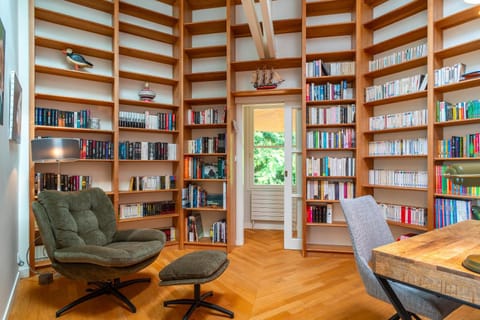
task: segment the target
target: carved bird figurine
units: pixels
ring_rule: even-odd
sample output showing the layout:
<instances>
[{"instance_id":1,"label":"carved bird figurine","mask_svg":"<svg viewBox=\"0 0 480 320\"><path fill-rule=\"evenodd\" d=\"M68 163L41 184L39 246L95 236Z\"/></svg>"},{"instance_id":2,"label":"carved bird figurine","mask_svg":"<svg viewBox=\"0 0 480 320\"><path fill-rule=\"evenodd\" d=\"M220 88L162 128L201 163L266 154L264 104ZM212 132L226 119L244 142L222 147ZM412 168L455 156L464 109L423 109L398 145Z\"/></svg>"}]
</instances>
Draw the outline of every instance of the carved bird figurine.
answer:
<instances>
[{"instance_id":1,"label":"carved bird figurine","mask_svg":"<svg viewBox=\"0 0 480 320\"><path fill-rule=\"evenodd\" d=\"M68 48L62 51L65 55L66 53L66 58L67 62L68 62L74 66L75 70L79 71L79 67L83 68L84 67L93 67L93 64L89 62L81 55L73 52L72 48Z\"/></svg>"}]
</instances>

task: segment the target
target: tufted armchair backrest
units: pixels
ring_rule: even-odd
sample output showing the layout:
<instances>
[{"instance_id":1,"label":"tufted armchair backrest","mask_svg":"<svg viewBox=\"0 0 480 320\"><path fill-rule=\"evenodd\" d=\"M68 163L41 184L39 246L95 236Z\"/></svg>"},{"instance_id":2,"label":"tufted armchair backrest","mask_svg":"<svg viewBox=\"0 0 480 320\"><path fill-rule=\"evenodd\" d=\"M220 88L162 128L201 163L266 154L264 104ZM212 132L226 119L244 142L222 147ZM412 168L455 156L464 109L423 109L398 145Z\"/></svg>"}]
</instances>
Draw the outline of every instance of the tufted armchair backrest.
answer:
<instances>
[{"instance_id":1,"label":"tufted armchair backrest","mask_svg":"<svg viewBox=\"0 0 480 320\"><path fill-rule=\"evenodd\" d=\"M40 229L44 241L54 241L54 243L44 244L52 250L66 247L92 245L102 246L111 242L116 231L116 222L113 205L107 195L99 188L92 188L76 192L62 192L50 190L42 191L38 196L38 200L34 203L33 207ZM48 234L51 236L44 237L45 232L41 231L49 226Z\"/></svg>"}]
</instances>

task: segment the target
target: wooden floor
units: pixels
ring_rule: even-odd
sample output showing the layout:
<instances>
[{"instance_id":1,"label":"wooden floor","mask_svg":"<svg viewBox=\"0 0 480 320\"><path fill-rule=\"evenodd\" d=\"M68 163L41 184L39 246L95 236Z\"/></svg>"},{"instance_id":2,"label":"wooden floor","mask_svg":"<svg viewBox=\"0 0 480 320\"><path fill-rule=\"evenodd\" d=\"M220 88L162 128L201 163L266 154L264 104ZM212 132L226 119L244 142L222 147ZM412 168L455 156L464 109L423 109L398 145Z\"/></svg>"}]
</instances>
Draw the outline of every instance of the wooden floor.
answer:
<instances>
[{"instance_id":1,"label":"wooden floor","mask_svg":"<svg viewBox=\"0 0 480 320\"><path fill-rule=\"evenodd\" d=\"M245 235L245 245L234 249L229 256L231 262L228 268L220 278L202 286L202 291L213 290L214 294L210 301L221 305L235 312L235 319L311 320L316 319L341 320L387 320L394 312L390 305L370 297L365 292L355 267L352 255L332 254L320 254L303 258L300 252L283 250L282 232L270 231L246 230ZM161 319L168 320L181 319L187 307L181 306L164 308L162 301L174 298L190 297L193 293L193 286L158 287L158 271L174 259L185 254L188 250L181 251L173 248L164 248L156 262L134 277L149 276L153 281L149 284L138 284L121 290L137 307L137 313L133 314L128 311L112 296L103 296L79 305L63 315L60 319ZM37 276L21 280L11 310L9 319L54 319L56 310L85 293L85 283L66 279L56 273L52 284L39 286ZM464 319L469 320L480 319L480 310L464 307L449 316L448 320ZM211 310L198 309L191 318L193 320L228 319Z\"/></svg>"}]
</instances>

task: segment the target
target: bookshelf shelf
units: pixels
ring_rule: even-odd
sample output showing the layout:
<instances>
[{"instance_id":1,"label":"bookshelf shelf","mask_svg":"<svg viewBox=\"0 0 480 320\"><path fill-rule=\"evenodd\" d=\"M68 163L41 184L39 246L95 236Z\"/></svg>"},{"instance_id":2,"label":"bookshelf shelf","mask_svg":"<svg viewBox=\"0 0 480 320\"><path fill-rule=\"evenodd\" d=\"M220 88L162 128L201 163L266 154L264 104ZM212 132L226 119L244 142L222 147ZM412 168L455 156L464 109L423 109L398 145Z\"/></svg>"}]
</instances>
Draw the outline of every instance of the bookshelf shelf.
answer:
<instances>
[{"instance_id":1,"label":"bookshelf shelf","mask_svg":"<svg viewBox=\"0 0 480 320\"><path fill-rule=\"evenodd\" d=\"M394 23L427 9L427 2L423 0L415 0L388 12L363 24L365 28L373 30L377 30Z\"/></svg>"},{"instance_id":2,"label":"bookshelf shelf","mask_svg":"<svg viewBox=\"0 0 480 320\"><path fill-rule=\"evenodd\" d=\"M122 78L140 81L145 81L153 83L164 84L162 85L176 86L178 83L178 81L174 79L166 78L152 75L148 74L142 74L134 72L124 71L120 70L119 73L120 78Z\"/></svg>"},{"instance_id":3,"label":"bookshelf shelf","mask_svg":"<svg viewBox=\"0 0 480 320\"><path fill-rule=\"evenodd\" d=\"M179 134L179 131L177 130L169 130L153 129L139 128L123 127L119 127L120 132L121 131L140 132L148 133L167 134Z\"/></svg>"},{"instance_id":4,"label":"bookshelf shelf","mask_svg":"<svg viewBox=\"0 0 480 320\"><path fill-rule=\"evenodd\" d=\"M399 128L395 128L378 130L369 130L364 132L365 135L381 134L385 133L389 133L402 132L409 131L426 130L428 127L425 125L420 125L422 126L403 127Z\"/></svg>"},{"instance_id":5,"label":"bookshelf shelf","mask_svg":"<svg viewBox=\"0 0 480 320\"><path fill-rule=\"evenodd\" d=\"M288 88L286 89L279 89L265 90L235 91L231 93L235 97L253 97L268 96L289 95L294 95L303 93L301 88Z\"/></svg>"},{"instance_id":6,"label":"bookshelf shelf","mask_svg":"<svg viewBox=\"0 0 480 320\"><path fill-rule=\"evenodd\" d=\"M122 159L118 161L121 163L139 163L137 162L146 163L177 163L180 161L178 160L134 160L126 159Z\"/></svg>"},{"instance_id":7,"label":"bookshelf shelf","mask_svg":"<svg viewBox=\"0 0 480 320\"><path fill-rule=\"evenodd\" d=\"M473 6L473 7L463 10L451 15L441 18L434 22L435 26L438 30L443 30L454 27L478 18L478 13L480 10L480 6Z\"/></svg>"},{"instance_id":8,"label":"bookshelf shelf","mask_svg":"<svg viewBox=\"0 0 480 320\"><path fill-rule=\"evenodd\" d=\"M136 17L142 19L156 23L171 27L175 26L178 22L178 19L175 17L163 14L159 12L152 11L142 7L133 5L125 2L119 2L119 9L121 13Z\"/></svg>"},{"instance_id":9,"label":"bookshelf shelf","mask_svg":"<svg viewBox=\"0 0 480 320\"><path fill-rule=\"evenodd\" d=\"M310 204L326 204L339 203L339 200L323 200L309 199L305 199L306 202Z\"/></svg>"},{"instance_id":10,"label":"bookshelf shelf","mask_svg":"<svg viewBox=\"0 0 480 320\"><path fill-rule=\"evenodd\" d=\"M301 57L292 57L290 58L268 59L248 61L241 61L231 62L231 68L235 71L250 71L258 69L267 68L272 68L272 67L277 69L282 68L292 68L301 67Z\"/></svg>"},{"instance_id":11,"label":"bookshelf shelf","mask_svg":"<svg viewBox=\"0 0 480 320\"><path fill-rule=\"evenodd\" d=\"M114 105L114 101L98 100L85 98L65 96L54 95L50 94L36 93L35 95L35 99L40 100L47 100L64 102L68 102L80 104L86 104L98 106L113 107Z\"/></svg>"},{"instance_id":12,"label":"bookshelf shelf","mask_svg":"<svg viewBox=\"0 0 480 320\"><path fill-rule=\"evenodd\" d=\"M146 108L165 109L172 110L176 110L180 107L179 106L174 104L166 104L154 102L148 102L137 100L123 99L119 99L119 104L124 105L129 105L142 107Z\"/></svg>"},{"instance_id":13,"label":"bookshelf shelf","mask_svg":"<svg viewBox=\"0 0 480 320\"><path fill-rule=\"evenodd\" d=\"M302 19L284 19L280 20L274 20L273 22L274 34L282 34L296 32L301 32L302 26ZM247 37L251 36L250 30L247 23L243 24L239 24L231 25L231 29L232 35L236 38Z\"/></svg>"},{"instance_id":14,"label":"bookshelf shelf","mask_svg":"<svg viewBox=\"0 0 480 320\"><path fill-rule=\"evenodd\" d=\"M178 37L173 35L157 31L126 22L119 22L119 31L141 37L169 44L174 44L178 41Z\"/></svg>"},{"instance_id":15,"label":"bookshelf shelf","mask_svg":"<svg viewBox=\"0 0 480 320\"><path fill-rule=\"evenodd\" d=\"M427 156L429 155L368 155L363 158L367 159L427 159Z\"/></svg>"},{"instance_id":16,"label":"bookshelf shelf","mask_svg":"<svg viewBox=\"0 0 480 320\"><path fill-rule=\"evenodd\" d=\"M184 127L192 129L208 129L221 128L225 128L228 126L224 123L219 123L217 124L186 124Z\"/></svg>"},{"instance_id":17,"label":"bookshelf shelf","mask_svg":"<svg viewBox=\"0 0 480 320\"><path fill-rule=\"evenodd\" d=\"M351 35L355 30L355 22L347 22L345 23L337 23L325 25L311 26L307 26L306 31L306 38L308 39L312 38L325 37L333 37L338 36Z\"/></svg>"},{"instance_id":18,"label":"bookshelf shelf","mask_svg":"<svg viewBox=\"0 0 480 320\"><path fill-rule=\"evenodd\" d=\"M461 44L438 50L435 53L435 57L439 59L445 59L453 57L462 54L466 52L472 52L470 51L480 50L480 40L474 40L472 41L466 42Z\"/></svg>"},{"instance_id":19,"label":"bookshelf shelf","mask_svg":"<svg viewBox=\"0 0 480 320\"><path fill-rule=\"evenodd\" d=\"M225 243L212 243L210 239L206 240L202 240L193 242L185 242L186 247L187 246L204 247L220 248L224 248L228 245Z\"/></svg>"},{"instance_id":20,"label":"bookshelf shelf","mask_svg":"<svg viewBox=\"0 0 480 320\"><path fill-rule=\"evenodd\" d=\"M480 200L480 196L459 195L455 194L447 194L435 193L435 197L446 198L460 199L471 200Z\"/></svg>"},{"instance_id":21,"label":"bookshelf shelf","mask_svg":"<svg viewBox=\"0 0 480 320\"><path fill-rule=\"evenodd\" d=\"M184 98L184 103L188 105L222 105L226 104L228 98L224 97L205 97L203 98Z\"/></svg>"},{"instance_id":22,"label":"bookshelf shelf","mask_svg":"<svg viewBox=\"0 0 480 320\"><path fill-rule=\"evenodd\" d=\"M149 216L134 218L129 218L119 219L119 224L131 222L146 221L150 220L165 219L176 218L180 215L176 214L159 214L157 215Z\"/></svg>"},{"instance_id":23,"label":"bookshelf shelf","mask_svg":"<svg viewBox=\"0 0 480 320\"><path fill-rule=\"evenodd\" d=\"M428 231L428 227L419 225L404 223L388 220L387 219L387 223L392 226L396 226L405 227L409 229L423 231Z\"/></svg>"},{"instance_id":24,"label":"bookshelf shelf","mask_svg":"<svg viewBox=\"0 0 480 320\"><path fill-rule=\"evenodd\" d=\"M306 9L307 17L333 14L342 13L347 13L352 12L355 8L355 0L344 1L340 1L328 0L327 1L317 2L307 2L306 6L307 10Z\"/></svg>"},{"instance_id":25,"label":"bookshelf shelf","mask_svg":"<svg viewBox=\"0 0 480 320\"><path fill-rule=\"evenodd\" d=\"M372 45L364 48L365 53L372 55L378 54L407 44L427 37L427 27L425 26L411 31L381 42Z\"/></svg>"},{"instance_id":26,"label":"bookshelf shelf","mask_svg":"<svg viewBox=\"0 0 480 320\"><path fill-rule=\"evenodd\" d=\"M338 100L322 100L310 101L306 101L306 103L308 106L312 106L331 105L352 104L353 104L357 101L354 99L340 99Z\"/></svg>"},{"instance_id":27,"label":"bookshelf shelf","mask_svg":"<svg viewBox=\"0 0 480 320\"><path fill-rule=\"evenodd\" d=\"M55 126L35 125L34 129L37 132L41 131L44 132L48 131L53 132L66 132L75 133L80 135L90 133L91 133L111 135L115 132L112 130L105 130L95 129L81 128L61 127Z\"/></svg>"},{"instance_id":28,"label":"bookshelf shelf","mask_svg":"<svg viewBox=\"0 0 480 320\"><path fill-rule=\"evenodd\" d=\"M351 246L333 245L325 245L311 244L307 244L305 251L310 252L315 253L313 252L323 253L327 252L328 253L339 253L352 254L353 250Z\"/></svg>"},{"instance_id":29,"label":"bookshelf shelf","mask_svg":"<svg viewBox=\"0 0 480 320\"><path fill-rule=\"evenodd\" d=\"M346 227L347 225L345 221L334 221L331 223L313 223L307 222L306 225L312 227Z\"/></svg>"},{"instance_id":30,"label":"bookshelf shelf","mask_svg":"<svg viewBox=\"0 0 480 320\"><path fill-rule=\"evenodd\" d=\"M216 8L220 7L224 7L226 3L225 0L211 0L205 1L191 0L187 0L184 2L188 3L190 10L198 10ZM175 0L166 0L174 3Z\"/></svg>"},{"instance_id":31,"label":"bookshelf shelf","mask_svg":"<svg viewBox=\"0 0 480 320\"><path fill-rule=\"evenodd\" d=\"M228 154L224 153L184 153L184 156L204 157L224 157Z\"/></svg>"},{"instance_id":32,"label":"bookshelf shelf","mask_svg":"<svg viewBox=\"0 0 480 320\"><path fill-rule=\"evenodd\" d=\"M368 184L362 186L366 188L386 189L397 190L414 191L427 192L428 190L427 188L413 187L406 187L396 186L382 185L376 184L374 185Z\"/></svg>"},{"instance_id":33,"label":"bookshelf shelf","mask_svg":"<svg viewBox=\"0 0 480 320\"><path fill-rule=\"evenodd\" d=\"M78 18L73 16L60 13L37 7L36 6L34 14L36 19L37 19L72 28L102 35L112 37L114 32L114 27L105 25L91 21Z\"/></svg>"},{"instance_id":34,"label":"bookshelf shelf","mask_svg":"<svg viewBox=\"0 0 480 320\"><path fill-rule=\"evenodd\" d=\"M434 88L435 92L439 92L443 93L455 91L465 89L472 88L480 86L480 78L476 78L474 79L464 80L456 83L452 83L447 85L441 86L436 87Z\"/></svg>"},{"instance_id":35,"label":"bookshelf shelf","mask_svg":"<svg viewBox=\"0 0 480 320\"><path fill-rule=\"evenodd\" d=\"M109 13L113 12L113 3L108 1L97 1L93 2L88 0L66 0L66 1L74 3L90 8Z\"/></svg>"},{"instance_id":36,"label":"bookshelf shelf","mask_svg":"<svg viewBox=\"0 0 480 320\"><path fill-rule=\"evenodd\" d=\"M356 178L356 176L307 176L309 175L305 176L305 179L310 180L330 180L328 179L335 180L346 180L344 179L351 180L355 180Z\"/></svg>"},{"instance_id":37,"label":"bookshelf shelf","mask_svg":"<svg viewBox=\"0 0 480 320\"><path fill-rule=\"evenodd\" d=\"M305 150L310 151L353 151L357 149L355 148L308 148Z\"/></svg>"},{"instance_id":38,"label":"bookshelf shelf","mask_svg":"<svg viewBox=\"0 0 480 320\"><path fill-rule=\"evenodd\" d=\"M308 124L307 123L306 128L310 130L310 129L327 128L335 128L344 127L349 128L353 128L357 125L354 123L339 123L337 124Z\"/></svg>"},{"instance_id":39,"label":"bookshelf shelf","mask_svg":"<svg viewBox=\"0 0 480 320\"><path fill-rule=\"evenodd\" d=\"M140 59L147 60L154 62L162 63L170 65L175 65L178 63L178 59L174 57L168 56L138 49L121 46L120 48L119 46L119 54L121 55L128 56Z\"/></svg>"},{"instance_id":40,"label":"bookshelf shelf","mask_svg":"<svg viewBox=\"0 0 480 320\"><path fill-rule=\"evenodd\" d=\"M427 91L423 90L425 91L421 91L413 93L401 95L384 99L377 100L369 102L364 103L365 108L366 107L371 107L383 105L388 104L405 101L421 98L423 98L427 97Z\"/></svg>"},{"instance_id":41,"label":"bookshelf shelf","mask_svg":"<svg viewBox=\"0 0 480 320\"><path fill-rule=\"evenodd\" d=\"M227 78L227 72L225 71L218 71L214 72L194 73L186 74L184 75L187 80L193 82L215 81L220 81L228 79Z\"/></svg>"},{"instance_id":42,"label":"bookshelf shelf","mask_svg":"<svg viewBox=\"0 0 480 320\"><path fill-rule=\"evenodd\" d=\"M184 49L185 54L191 58L202 58L219 57L226 56L227 49L227 45L220 45L216 46L207 46L203 47L187 48Z\"/></svg>"},{"instance_id":43,"label":"bookshelf shelf","mask_svg":"<svg viewBox=\"0 0 480 320\"><path fill-rule=\"evenodd\" d=\"M71 48L75 52L80 52L84 55L88 56L99 57L97 58L112 60L114 56L113 51L108 51L81 45L77 44L73 44L70 42L61 41L37 36L35 38L35 45L42 47L59 50L63 50L66 48Z\"/></svg>"},{"instance_id":44,"label":"bookshelf shelf","mask_svg":"<svg viewBox=\"0 0 480 320\"><path fill-rule=\"evenodd\" d=\"M355 80L355 75L339 75L337 76L331 76L311 77L307 77L306 80L308 82L317 84L331 82L339 82L343 80L350 82Z\"/></svg>"},{"instance_id":45,"label":"bookshelf shelf","mask_svg":"<svg viewBox=\"0 0 480 320\"><path fill-rule=\"evenodd\" d=\"M132 195L143 194L156 193L173 192L177 192L180 190L178 189L159 189L157 190L149 190L133 191L129 191L127 190L123 191L119 191L119 195ZM177 216L179 215L177 214L176 214Z\"/></svg>"},{"instance_id":46,"label":"bookshelf shelf","mask_svg":"<svg viewBox=\"0 0 480 320\"><path fill-rule=\"evenodd\" d=\"M226 19L220 20L211 20L207 21L195 22L184 23L184 28L192 35L201 35L206 34L226 32Z\"/></svg>"},{"instance_id":47,"label":"bookshelf shelf","mask_svg":"<svg viewBox=\"0 0 480 320\"><path fill-rule=\"evenodd\" d=\"M355 59L356 51L354 50L345 50L343 51L322 52L314 53L307 53L305 54L307 62L308 61L310 61L320 59L326 62L343 61L354 61Z\"/></svg>"},{"instance_id":48,"label":"bookshelf shelf","mask_svg":"<svg viewBox=\"0 0 480 320\"><path fill-rule=\"evenodd\" d=\"M396 73L410 69L426 65L427 63L427 56L419 58L410 60L403 63L396 64L380 69L366 73L365 74L364 76L368 78L375 78L384 76Z\"/></svg>"},{"instance_id":49,"label":"bookshelf shelf","mask_svg":"<svg viewBox=\"0 0 480 320\"><path fill-rule=\"evenodd\" d=\"M195 208L183 208L187 211L204 211L209 212L207 211L216 212L222 212L226 211L226 209L220 208L202 207L199 207Z\"/></svg>"},{"instance_id":50,"label":"bookshelf shelf","mask_svg":"<svg viewBox=\"0 0 480 320\"><path fill-rule=\"evenodd\" d=\"M438 162L449 161L479 161L480 159L480 157L464 157L450 158L446 158L436 157L435 156L434 161Z\"/></svg>"},{"instance_id":51,"label":"bookshelf shelf","mask_svg":"<svg viewBox=\"0 0 480 320\"><path fill-rule=\"evenodd\" d=\"M103 75L90 73L83 71L78 71L63 69L39 65L35 65L35 73L42 73L59 76L79 79L93 81L108 83L114 83L114 77L110 76Z\"/></svg>"}]
</instances>

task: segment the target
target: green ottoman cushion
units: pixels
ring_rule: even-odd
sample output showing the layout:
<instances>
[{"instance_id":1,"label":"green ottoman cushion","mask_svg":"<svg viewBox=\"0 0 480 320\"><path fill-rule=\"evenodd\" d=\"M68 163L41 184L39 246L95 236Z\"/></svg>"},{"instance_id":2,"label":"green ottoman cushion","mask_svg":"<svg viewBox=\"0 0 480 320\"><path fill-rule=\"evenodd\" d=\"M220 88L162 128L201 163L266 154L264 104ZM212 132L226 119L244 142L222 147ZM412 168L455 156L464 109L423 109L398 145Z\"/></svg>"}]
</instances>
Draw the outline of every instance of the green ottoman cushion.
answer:
<instances>
[{"instance_id":1,"label":"green ottoman cushion","mask_svg":"<svg viewBox=\"0 0 480 320\"><path fill-rule=\"evenodd\" d=\"M220 276L226 269L229 263L226 253L222 251L210 250L203 250L205 251L200 251L189 253L175 260L166 266L158 273L161 280L160 285L193 284L199 284L208 282L213 280Z\"/></svg>"}]
</instances>

